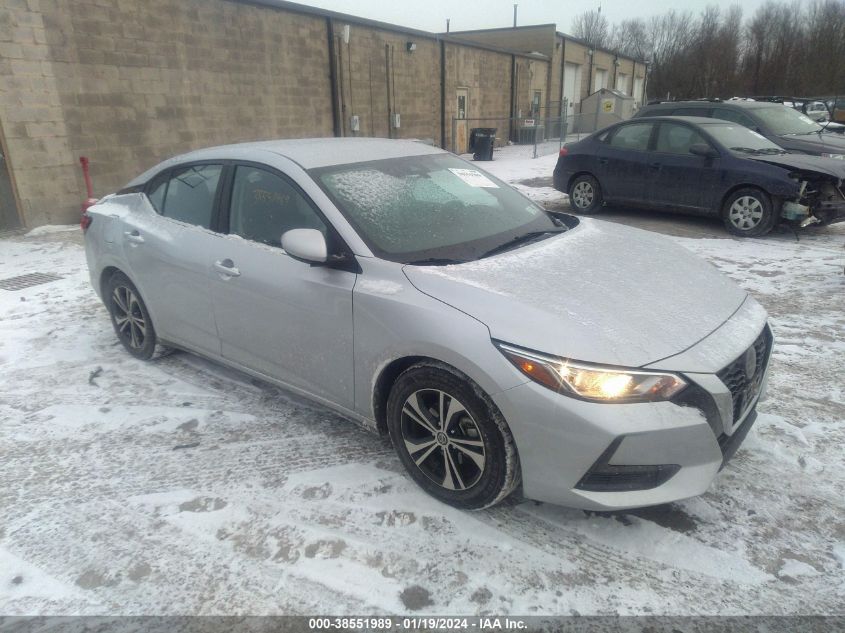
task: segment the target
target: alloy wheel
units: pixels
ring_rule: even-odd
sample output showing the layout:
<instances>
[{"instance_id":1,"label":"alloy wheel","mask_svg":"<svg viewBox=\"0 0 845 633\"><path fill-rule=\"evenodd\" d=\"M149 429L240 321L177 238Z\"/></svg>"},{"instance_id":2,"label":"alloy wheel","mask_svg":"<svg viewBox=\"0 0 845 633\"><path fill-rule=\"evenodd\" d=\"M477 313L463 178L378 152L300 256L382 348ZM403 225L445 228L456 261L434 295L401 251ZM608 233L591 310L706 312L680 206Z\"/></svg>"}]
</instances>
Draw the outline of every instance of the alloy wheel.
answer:
<instances>
[{"instance_id":1,"label":"alloy wheel","mask_svg":"<svg viewBox=\"0 0 845 633\"><path fill-rule=\"evenodd\" d=\"M140 349L144 347L147 331L147 324L138 299L133 291L125 286L116 286L113 291L112 297L113 305L113 313L119 336L133 349Z\"/></svg>"},{"instance_id":2,"label":"alloy wheel","mask_svg":"<svg viewBox=\"0 0 845 633\"><path fill-rule=\"evenodd\" d=\"M459 491L471 488L481 477L484 471L486 460L485 446L478 426L463 404L445 392L435 389L423 389L412 393L406 400L402 407L400 428L404 445L416 467L430 479L445 489Z\"/></svg>"},{"instance_id":3,"label":"alloy wheel","mask_svg":"<svg viewBox=\"0 0 845 633\"><path fill-rule=\"evenodd\" d=\"M594 197L594 190L592 186L589 182L583 181L576 184L572 193L574 203L577 208L582 209L588 208L592 204Z\"/></svg>"},{"instance_id":4,"label":"alloy wheel","mask_svg":"<svg viewBox=\"0 0 845 633\"><path fill-rule=\"evenodd\" d=\"M738 229L743 231L747 231L752 229L759 225L763 218L764 210L762 203L756 198L752 196L741 196L734 201L729 210L728 217L732 225Z\"/></svg>"}]
</instances>

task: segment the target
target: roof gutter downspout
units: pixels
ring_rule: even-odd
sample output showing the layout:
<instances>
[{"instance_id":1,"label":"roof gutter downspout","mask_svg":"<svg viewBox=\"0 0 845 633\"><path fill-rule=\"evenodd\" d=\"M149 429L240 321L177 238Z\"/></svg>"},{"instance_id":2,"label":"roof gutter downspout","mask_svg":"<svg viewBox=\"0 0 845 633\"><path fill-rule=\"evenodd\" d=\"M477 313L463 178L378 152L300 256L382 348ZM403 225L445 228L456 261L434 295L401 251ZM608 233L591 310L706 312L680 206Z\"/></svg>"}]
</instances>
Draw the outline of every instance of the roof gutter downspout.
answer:
<instances>
[{"instance_id":1,"label":"roof gutter downspout","mask_svg":"<svg viewBox=\"0 0 845 633\"><path fill-rule=\"evenodd\" d=\"M335 48L335 41L333 25L331 17L326 16L327 37L329 61L329 71L333 126L333 132L335 137L342 136L340 116L338 101L337 72L337 63Z\"/></svg>"},{"instance_id":2,"label":"roof gutter downspout","mask_svg":"<svg viewBox=\"0 0 845 633\"><path fill-rule=\"evenodd\" d=\"M516 81L515 77L517 69L515 55L511 55L511 65L510 88L510 118L513 119L515 115L515 88L516 90L515 81Z\"/></svg>"},{"instance_id":3,"label":"roof gutter downspout","mask_svg":"<svg viewBox=\"0 0 845 633\"><path fill-rule=\"evenodd\" d=\"M440 107L441 149L446 149L446 68L445 45L445 40L439 39L440 49L440 84L441 102Z\"/></svg>"},{"instance_id":4,"label":"roof gutter downspout","mask_svg":"<svg viewBox=\"0 0 845 633\"><path fill-rule=\"evenodd\" d=\"M564 36L562 39L561 61L560 74L560 110L559 115L562 116L566 113L565 111L563 102L564 98L564 84L565 76L564 71L566 62L565 57L566 43L566 39Z\"/></svg>"}]
</instances>

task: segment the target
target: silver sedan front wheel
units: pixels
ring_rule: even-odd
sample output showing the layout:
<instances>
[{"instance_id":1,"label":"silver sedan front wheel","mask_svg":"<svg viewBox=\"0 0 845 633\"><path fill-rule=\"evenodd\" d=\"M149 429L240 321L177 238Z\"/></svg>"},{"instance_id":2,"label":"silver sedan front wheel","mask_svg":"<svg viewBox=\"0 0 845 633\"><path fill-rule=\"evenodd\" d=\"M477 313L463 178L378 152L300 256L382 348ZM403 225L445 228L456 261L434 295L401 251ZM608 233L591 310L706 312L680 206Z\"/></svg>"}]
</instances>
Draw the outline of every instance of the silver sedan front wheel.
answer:
<instances>
[{"instance_id":1,"label":"silver sedan front wheel","mask_svg":"<svg viewBox=\"0 0 845 633\"><path fill-rule=\"evenodd\" d=\"M486 457L484 444L478 426L461 402L455 397L437 389L424 389L412 393L405 401L402 410L401 432L404 445L417 468L432 481L448 490L466 490L476 484L484 471Z\"/></svg>"},{"instance_id":2,"label":"silver sedan front wheel","mask_svg":"<svg viewBox=\"0 0 845 633\"><path fill-rule=\"evenodd\" d=\"M509 495L519 483L520 474L519 461L514 440L504 419L492 400L470 379L453 368L433 360L424 360L404 370L391 386L385 409L387 430L400 460L410 476L420 487L439 500L459 508L478 509L494 505Z\"/></svg>"}]
</instances>

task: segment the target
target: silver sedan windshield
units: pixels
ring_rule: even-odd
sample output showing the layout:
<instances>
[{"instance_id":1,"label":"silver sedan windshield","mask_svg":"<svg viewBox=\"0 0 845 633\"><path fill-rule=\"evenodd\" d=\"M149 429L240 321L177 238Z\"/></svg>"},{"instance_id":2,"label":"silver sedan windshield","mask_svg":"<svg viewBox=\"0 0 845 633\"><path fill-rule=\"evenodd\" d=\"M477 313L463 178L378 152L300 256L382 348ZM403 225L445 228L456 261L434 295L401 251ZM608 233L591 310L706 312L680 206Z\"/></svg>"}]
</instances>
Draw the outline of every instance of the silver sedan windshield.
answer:
<instances>
[{"instance_id":1,"label":"silver sedan windshield","mask_svg":"<svg viewBox=\"0 0 845 633\"><path fill-rule=\"evenodd\" d=\"M498 245L527 232L560 230L560 226L545 211L499 180L474 168L472 164L450 155L441 154L350 164L312 170L311 174L337 205L376 254L386 259L405 262L427 258L474 259Z\"/></svg>"}]
</instances>

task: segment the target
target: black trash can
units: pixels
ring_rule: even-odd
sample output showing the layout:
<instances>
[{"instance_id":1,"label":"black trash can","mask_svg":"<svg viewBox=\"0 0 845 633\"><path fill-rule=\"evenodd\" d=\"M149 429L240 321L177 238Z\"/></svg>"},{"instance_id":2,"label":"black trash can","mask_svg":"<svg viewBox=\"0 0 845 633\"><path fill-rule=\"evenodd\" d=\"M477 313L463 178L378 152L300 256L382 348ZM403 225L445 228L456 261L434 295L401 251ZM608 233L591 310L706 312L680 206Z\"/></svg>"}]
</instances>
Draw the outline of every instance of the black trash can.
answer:
<instances>
[{"instance_id":1,"label":"black trash can","mask_svg":"<svg viewBox=\"0 0 845 633\"><path fill-rule=\"evenodd\" d=\"M473 128L470 133L469 148L473 153L473 159L477 161L489 161L493 160L493 150L497 128Z\"/></svg>"}]
</instances>

